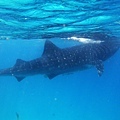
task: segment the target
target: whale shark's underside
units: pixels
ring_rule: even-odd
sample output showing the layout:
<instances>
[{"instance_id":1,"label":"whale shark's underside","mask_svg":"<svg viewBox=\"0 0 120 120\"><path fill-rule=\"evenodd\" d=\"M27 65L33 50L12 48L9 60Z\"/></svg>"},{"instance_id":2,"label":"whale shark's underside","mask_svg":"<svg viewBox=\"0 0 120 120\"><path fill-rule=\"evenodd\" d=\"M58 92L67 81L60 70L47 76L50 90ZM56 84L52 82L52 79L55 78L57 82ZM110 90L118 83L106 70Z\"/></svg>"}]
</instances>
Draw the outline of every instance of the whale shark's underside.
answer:
<instances>
[{"instance_id":1,"label":"whale shark's underside","mask_svg":"<svg viewBox=\"0 0 120 120\"><path fill-rule=\"evenodd\" d=\"M18 81L20 81L24 79L26 77L31 75L42 74L48 75L46 76L50 79L51 79L61 74L77 71L87 69L93 66L95 66L97 70L99 76L101 76L104 70L103 63L103 61L107 60L109 58L118 50L120 46L118 38L101 33L95 33L87 37L90 39L94 39L94 41L100 40L101 42L82 44L75 46L67 48L60 48L58 47L50 41L48 40L45 42L43 54L38 58L30 61L26 61L19 59L17 59L15 64L13 67L1 70L0 71L0 75L7 76L12 76L16 77Z\"/></svg>"}]
</instances>

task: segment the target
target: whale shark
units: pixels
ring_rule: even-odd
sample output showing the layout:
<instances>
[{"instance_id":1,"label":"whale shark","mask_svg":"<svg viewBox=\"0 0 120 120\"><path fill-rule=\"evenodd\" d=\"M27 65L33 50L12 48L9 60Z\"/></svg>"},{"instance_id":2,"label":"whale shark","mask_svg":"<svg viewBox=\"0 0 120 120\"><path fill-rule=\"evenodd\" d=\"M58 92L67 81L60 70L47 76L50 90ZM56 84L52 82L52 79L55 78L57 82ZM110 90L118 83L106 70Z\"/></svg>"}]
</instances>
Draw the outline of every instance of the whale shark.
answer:
<instances>
[{"instance_id":1,"label":"whale shark","mask_svg":"<svg viewBox=\"0 0 120 120\"><path fill-rule=\"evenodd\" d=\"M98 75L100 76L102 75L104 71L104 67L103 62L105 61L116 53L120 47L120 43L118 39L116 37L104 34L100 34L96 33L89 36L88 35L88 39L94 39L94 41L101 40L101 42L82 44L70 47L65 48L61 48L57 46L52 42L50 40L46 40L43 52L41 56L35 59L28 61L23 60L21 59L17 59L15 65L12 67L5 69L0 70L0 76L14 76L19 82L23 80L25 77L33 75L40 74L46 75L49 79L53 79L55 77L59 75L76 71L79 71L87 69L93 67L95 67L97 70Z\"/></svg>"}]
</instances>

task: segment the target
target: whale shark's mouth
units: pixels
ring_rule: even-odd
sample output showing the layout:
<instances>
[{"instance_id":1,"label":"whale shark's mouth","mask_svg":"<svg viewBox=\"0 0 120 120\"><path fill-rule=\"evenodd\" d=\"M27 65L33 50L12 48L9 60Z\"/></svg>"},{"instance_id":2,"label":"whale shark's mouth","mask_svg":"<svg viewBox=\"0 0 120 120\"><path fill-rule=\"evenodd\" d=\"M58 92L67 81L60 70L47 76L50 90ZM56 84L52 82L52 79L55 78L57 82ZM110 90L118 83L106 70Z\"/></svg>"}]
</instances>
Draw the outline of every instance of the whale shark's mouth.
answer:
<instances>
[{"instance_id":1,"label":"whale shark's mouth","mask_svg":"<svg viewBox=\"0 0 120 120\"><path fill-rule=\"evenodd\" d=\"M76 37L72 36L74 37L70 37L66 38L69 40L73 40L81 42L85 44L89 43L93 43L100 44L101 42L105 42L100 40L95 40L87 38L80 38Z\"/></svg>"}]
</instances>

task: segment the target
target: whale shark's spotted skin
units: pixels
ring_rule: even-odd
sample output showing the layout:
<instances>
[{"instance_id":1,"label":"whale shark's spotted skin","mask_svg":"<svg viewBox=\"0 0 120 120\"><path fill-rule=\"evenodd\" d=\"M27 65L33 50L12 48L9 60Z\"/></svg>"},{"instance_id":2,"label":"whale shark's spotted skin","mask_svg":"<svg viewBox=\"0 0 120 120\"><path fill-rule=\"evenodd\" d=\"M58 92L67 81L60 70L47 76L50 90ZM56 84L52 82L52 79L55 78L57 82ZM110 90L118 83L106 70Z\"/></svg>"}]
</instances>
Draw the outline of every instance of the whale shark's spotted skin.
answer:
<instances>
[{"instance_id":1,"label":"whale shark's spotted skin","mask_svg":"<svg viewBox=\"0 0 120 120\"><path fill-rule=\"evenodd\" d=\"M0 75L9 75L14 76L16 77L18 81L20 81L26 77L26 76L38 74L45 74L47 75L49 79L51 79L58 75L62 74L86 69L91 67L94 66L97 68L98 74L100 76L101 76L104 70L103 65L103 61L107 60L110 57L119 49L120 45L118 40L116 39L118 38L108 36L103 34L96 34L91 37L92 39L95 38L95 40L102 40L102 42L98 43L92 43L84 44L62 49L53 44L52 42L47 40L45 43L44 49L43 53L41 57L30 61L26 61L19 59L17 59L16 63L13 67L3 70L0 71Z\"/></svg>"}]
</instances>

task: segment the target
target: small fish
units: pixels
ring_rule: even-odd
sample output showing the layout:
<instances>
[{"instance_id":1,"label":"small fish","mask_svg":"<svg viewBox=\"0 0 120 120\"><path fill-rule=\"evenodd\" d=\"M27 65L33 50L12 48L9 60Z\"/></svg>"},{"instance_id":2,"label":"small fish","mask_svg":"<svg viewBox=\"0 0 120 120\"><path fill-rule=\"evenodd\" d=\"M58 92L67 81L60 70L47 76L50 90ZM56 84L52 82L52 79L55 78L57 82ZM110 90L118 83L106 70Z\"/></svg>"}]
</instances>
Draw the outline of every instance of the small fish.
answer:
<instances>
[{"instance_id":1,"label":"small fish","mask_svg":"<svg viewBox=\"0 0 120 120\"><path fill-rule=\"evenodd\" d=\"M16 111L16 114L17 120L19 120L19 115Z\"/></svg>"}]
</instances>

